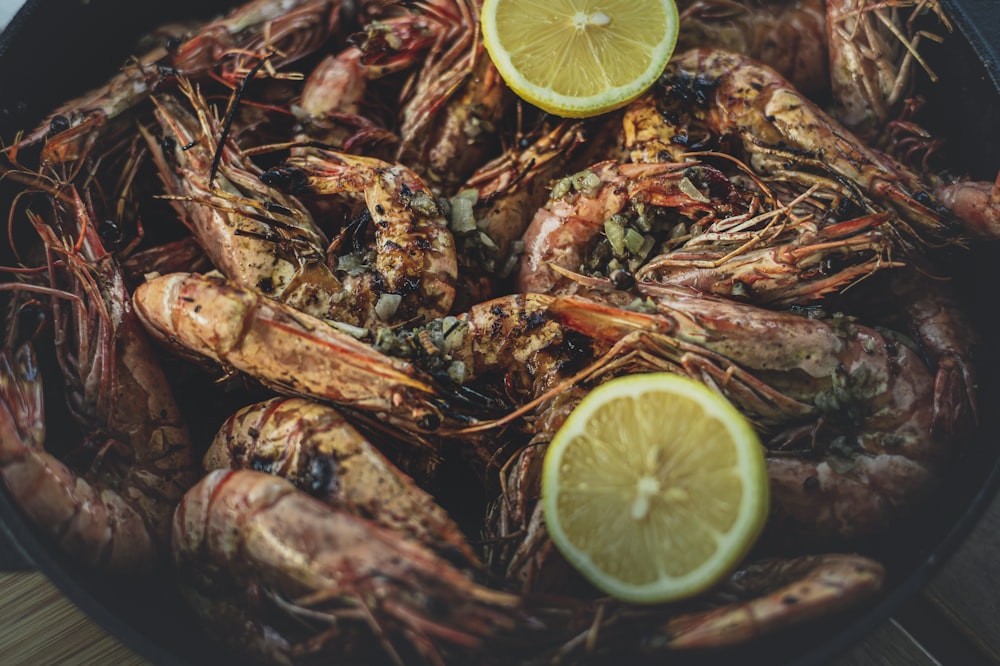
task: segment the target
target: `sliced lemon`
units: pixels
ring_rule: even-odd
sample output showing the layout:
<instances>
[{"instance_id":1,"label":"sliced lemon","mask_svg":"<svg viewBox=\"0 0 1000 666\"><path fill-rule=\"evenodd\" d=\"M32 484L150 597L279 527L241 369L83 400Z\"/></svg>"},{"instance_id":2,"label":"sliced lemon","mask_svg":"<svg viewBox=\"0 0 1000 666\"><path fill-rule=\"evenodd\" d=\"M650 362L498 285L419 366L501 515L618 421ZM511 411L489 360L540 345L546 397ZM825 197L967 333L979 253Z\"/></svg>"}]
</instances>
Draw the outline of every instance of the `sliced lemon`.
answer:
<instances>
[{"instance_id":1,"label":"sliced lemon","mask_svg":"<svg viewBox=\"0 0 1000 666\"><path fill-rule=\"evenodd\" d=\"M763 447L748 421L723 397L694 380L665 372L622 377L598 386L582 400L552 440L544 460L542 490L544 516L552 540L569 562L596 586L611 596L637 603L660 603L698 594L728 574L748 552L764 526L768 514L769 488Z\"/></svg>"},{"instance_id":2,"label":"sliced lemon","mask_svg":"<svg viewBox=\"0 0 1000 666\"><path fill-rule=\"evenodd\" d=\"M482 7L481 24L485 47L504 80L522 98L548 112L565 117L583 117L595 115L623 106L649 88L662 72L674 49L678 32L678 12L673 0L485 0Z\"/></svg>"}]
</instances>

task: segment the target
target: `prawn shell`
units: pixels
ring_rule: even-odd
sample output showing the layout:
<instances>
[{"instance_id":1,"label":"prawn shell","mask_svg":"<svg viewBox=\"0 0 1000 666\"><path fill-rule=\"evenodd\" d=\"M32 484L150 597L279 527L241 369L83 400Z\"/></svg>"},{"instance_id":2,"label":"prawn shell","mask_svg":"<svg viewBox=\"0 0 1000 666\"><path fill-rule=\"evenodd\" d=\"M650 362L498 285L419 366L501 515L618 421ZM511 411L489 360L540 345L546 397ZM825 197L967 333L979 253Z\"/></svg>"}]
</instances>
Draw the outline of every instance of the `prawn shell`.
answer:
<instances>
[{"instance_id":1,"label":"prawn shell","mask_svg":"<svg viewBox=\"0 0 1000 666\"><path fill-rule=\"evenodd\" d=\"M447 558L475 565L478 560L459 528L429 494L398 469L333 407L300 398L275 398L240 409L221 426L203 459L203 469L253 469L274 474L290 480L299 488L331 505L372 521L421 542Z\"/></svg>"},{"instance_id":2,"label":"prawn shell","mask_svg":"<svg viewBox=\"0 0 1000 666\"><path fill-rule=\"evenodd\" d=\"M439 426L444 418L435 407L435 390L411 364L384 355L327 323L220 278L180 273L155 278L139 286L134 293L136 311L148 329L165 341L229 367L249 373L270 388L286 395L317 398L386 416L389 422L412 431Z\"/></svg>"}]
</instances>

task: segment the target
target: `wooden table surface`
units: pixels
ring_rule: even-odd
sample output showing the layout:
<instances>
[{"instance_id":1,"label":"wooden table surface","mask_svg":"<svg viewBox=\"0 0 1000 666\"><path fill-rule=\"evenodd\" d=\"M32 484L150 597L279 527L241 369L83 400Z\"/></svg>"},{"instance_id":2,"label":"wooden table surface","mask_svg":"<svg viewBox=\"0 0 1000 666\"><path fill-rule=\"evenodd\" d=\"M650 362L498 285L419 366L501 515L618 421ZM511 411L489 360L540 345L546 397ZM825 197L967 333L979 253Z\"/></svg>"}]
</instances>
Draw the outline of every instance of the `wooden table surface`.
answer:
<instances>
[{"instance_id":1,"label":"wooden table surface","mask_svg":"<svg viewBox=\"0 0 1000 666\"><path fill-rule=\"evenodd\" d=\"M849 652L837 659L833 666L935 666L1000 666L1000 563L996 555L1000 548L1000 500L998 496L980 521L972 534L921 594ZM28 570L0 572L0 664L7 666L59 664L131 665L148 663L108 634L85 615L40 573Z\"/></svg>"}]
</instances>

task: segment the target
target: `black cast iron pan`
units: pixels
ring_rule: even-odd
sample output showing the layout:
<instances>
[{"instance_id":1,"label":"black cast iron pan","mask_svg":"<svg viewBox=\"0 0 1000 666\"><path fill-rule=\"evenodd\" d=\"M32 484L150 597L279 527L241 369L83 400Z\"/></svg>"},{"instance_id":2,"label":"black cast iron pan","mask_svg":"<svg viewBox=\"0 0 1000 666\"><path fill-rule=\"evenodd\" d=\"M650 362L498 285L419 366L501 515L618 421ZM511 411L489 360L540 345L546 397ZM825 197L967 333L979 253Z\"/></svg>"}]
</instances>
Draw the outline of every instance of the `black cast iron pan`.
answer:
<instances>
[{"instance_id":1,"label":"black cast iron pan","mask_svg":"<svg viewBox=\"0 0 1000 666\"><path fill-rule=\"evenodd\" d=\"M1000 319L996 311L995 285L1000 284L1000 246L978 246L960 260L962 292L985 341L977 359L981 380L981 427L939 492L917 515L866 545L866 550L887 565L888 577L884 594L865 608L742 647L734 653L670 657L671 663L711 664L718 663L822 664L849 647L919 593L947 557L962 543L1000 485ZM92 0L88 3L30 0L0 37L0 137L8 142L17 130L31 127L56 105L106 80L124 62L139 35L169 20L216 15L232 3L219 0L175 0L169 3L128 0ZM91 617L133 649L157 664L220 664L234 660L205 636L177 598L170 580L124 581L87 572L40 540L4 492L0 492L0 519L38 568ZM981 59L990 43L986 33L978 35L975 50L958 34L929 55L942 80L928 89L928 109L937 133L948 138L947 149L961 159L953 161L978 180L992 180L1000 167L1000 130L997 126L1000 96Z\"/></svg>"}]
</instances>

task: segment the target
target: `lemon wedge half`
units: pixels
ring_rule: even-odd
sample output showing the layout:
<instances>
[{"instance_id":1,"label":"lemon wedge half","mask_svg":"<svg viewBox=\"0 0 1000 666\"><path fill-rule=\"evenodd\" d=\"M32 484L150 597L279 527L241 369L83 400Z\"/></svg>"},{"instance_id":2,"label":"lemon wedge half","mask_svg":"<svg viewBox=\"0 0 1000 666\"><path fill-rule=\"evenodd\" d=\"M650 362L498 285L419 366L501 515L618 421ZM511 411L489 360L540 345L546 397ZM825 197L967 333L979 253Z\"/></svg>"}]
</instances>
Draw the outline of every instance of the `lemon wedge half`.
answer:
<instances>
[{"instance_id":1,"label":"lemon wedge half","mask_svg":"<svg viewBox=\"0 0 1000 666\"><path fill-rule=\"evenodd\" d=\"M678 12L673 0L485 0L482 7L481 23L484 45L502 77L519 96L546 111L564 117L588 117L621 107L647 90L662 72L674 49L678 32Z\"/></svg>"},{"instance_id":2,"label":"lemon wedge half","mask_svg":"<svg viewBox=\"0 0 1000 666\"><path fill-rule=\"evenodd\" d=\"M691 596L708 588L733 570L758 538L768 516L769 486L763 447L749 422L722 396L692 379L668 373L651 373L614 379L597 387L582 400L553 439L544 458L541 501L550 538L569 562L597 587L616 598L639 603L659 603Z\"/></svg>"}]
</instances>

